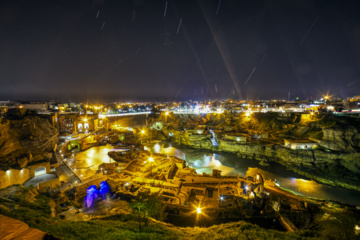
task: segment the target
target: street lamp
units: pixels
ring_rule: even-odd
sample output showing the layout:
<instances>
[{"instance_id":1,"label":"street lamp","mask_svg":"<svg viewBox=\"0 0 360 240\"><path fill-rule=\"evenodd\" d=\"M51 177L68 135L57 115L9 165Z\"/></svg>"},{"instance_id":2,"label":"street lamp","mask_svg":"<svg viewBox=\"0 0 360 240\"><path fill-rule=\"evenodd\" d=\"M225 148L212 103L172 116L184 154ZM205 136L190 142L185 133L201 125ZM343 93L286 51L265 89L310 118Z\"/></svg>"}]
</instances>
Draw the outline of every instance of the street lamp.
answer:
<instances>
[{"instance_id":1,"label":"street lamp","mask_svg":"<svg viewBox=\"0 0 360 240\"><path fill-rule=\"evenodd\" d=\"M153 176L152 171L152 164L154 160L152 157L149 157L148 161L150 162L151 168L151 176Z\"/></svg>"},{"instance_id":2,"label":"street lamp","mask_svg":"<svg viewBox=\"0 0 360 240\"><path fill-rule=\"evenodd\" d=\"M201 218L202 214L202 210L200 206L200 204L197 208L196 206L196 216L195 223L196 225L200 225Z\"/></svg>"}]
</instances>

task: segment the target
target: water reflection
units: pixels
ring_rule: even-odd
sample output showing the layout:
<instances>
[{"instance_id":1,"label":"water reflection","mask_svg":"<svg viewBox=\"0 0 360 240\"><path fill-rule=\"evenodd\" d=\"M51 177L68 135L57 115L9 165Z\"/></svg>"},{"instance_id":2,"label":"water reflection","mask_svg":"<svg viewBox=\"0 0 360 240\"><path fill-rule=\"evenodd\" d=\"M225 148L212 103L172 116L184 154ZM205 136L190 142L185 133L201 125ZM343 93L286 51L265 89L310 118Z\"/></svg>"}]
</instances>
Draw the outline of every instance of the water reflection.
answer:
<instances>
[{"instance_id":1,"label":"water reflection","mask_svg":"<svg viewBox=\"0 0 360 240\"><path fill-rule=\"evenodd\" d=\"M71 168L76 169L76 173L83 179L91 176L95 174L98 169L99 165L103 163L108 163L115 162L108 155L109 150L110 151L122 151L124 150L115 149L111 146L109 145L105 145L107 146L101 146L93 147L87 150L83 151L77 153L74 158L69 160L69 164ZM126 164L120 163L119 163L120 166Z\"/></svg>"},{"instance_id":2,"label":"water reflection","mask_svg":"<svg viewBox=\"0 0 360 240\"><path fill-rule=\"evenodd\" d=\"M145 146L145 149L151 152L163 154L177 157L186 161L190 167L195 168L196 172L200 174L204 173L208 174L212 174L212 170L215 169L221 170L223 175L233 176L237 175L245 177L248 167L260 167L257 161L253 161L249 164L245 164L241 162L237 162L236 164L229 164L228 161L229 159L223 154L213 153L212 151L187 148L181 145L181 149L177 144L171 143L155 143L157 144Z\"/></svg>"},{"instance_id":3,"label":"water reflection","mask_svg":"<svg viewBox=\"0 0 360 240\"><path fill-rule=\"evenodd\" d=\"M151 152L159 153L177 157L186 161L190 167L195 168L197 173L201 174L204 172L211 175L213 169L217 169L221 170L223 175L238 175L243 177L247 175L253 176L257 173L261 173L266 179L276 180L280 186L293 192L296 194L308 197L332 200L355 205L360 205L360 192L341 188L334 187L318 183L312 180L304 179L305 177L295 173L278 164L273 164L270 166L261 166L258 161L246 159L242 159L233 154L227 153L215 153L209 150L187 148L174 143L156 143L158 144L146 146L145 149Z\"/></svg>"}]
</instances>

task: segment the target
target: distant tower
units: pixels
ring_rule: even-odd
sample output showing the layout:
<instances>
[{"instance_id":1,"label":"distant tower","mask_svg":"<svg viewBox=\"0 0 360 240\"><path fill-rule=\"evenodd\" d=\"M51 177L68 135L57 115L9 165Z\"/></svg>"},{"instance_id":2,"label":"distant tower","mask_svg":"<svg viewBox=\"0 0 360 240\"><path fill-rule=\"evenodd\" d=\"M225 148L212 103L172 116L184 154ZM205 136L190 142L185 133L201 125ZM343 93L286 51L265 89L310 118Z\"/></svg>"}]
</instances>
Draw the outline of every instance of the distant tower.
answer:
<instances>
[{"instance_id":1,"label":"distant tower","mask_svg":"<svg viewBox=\"0 0 360 240\"><path fill-rule=\"evenodd\" d=\"M289 90L288 97L288 101L290 101L290 92Z\"/></svg>"}]
</instances>

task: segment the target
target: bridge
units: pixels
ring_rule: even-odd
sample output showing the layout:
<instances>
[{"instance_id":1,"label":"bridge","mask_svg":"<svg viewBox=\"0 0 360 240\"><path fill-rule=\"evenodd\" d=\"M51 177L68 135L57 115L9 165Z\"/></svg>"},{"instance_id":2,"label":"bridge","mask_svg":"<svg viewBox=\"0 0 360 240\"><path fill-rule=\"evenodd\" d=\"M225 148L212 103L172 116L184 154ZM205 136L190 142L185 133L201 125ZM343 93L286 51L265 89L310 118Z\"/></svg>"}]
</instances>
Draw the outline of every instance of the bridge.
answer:
<instances>
[{"instance_id":1,"label":"bridge","mask_svg":"<svg viewBox=\"0 0 360 240\"><path fill-rule=\"evenodd\" d=\"M132 112L126 113L108 114L99 114L99 118L112 117L130 116L139 115L150 114L153 112L149 111L144 111L146 112ZM186 111L170 111L174 114L205 114L220 113L224 113L224 111L214 111L210 110L204 111L198 111L188 110Z\"/></svg>"},{"instance_id":2,"label":"bridge","mask_svg":"<svg viewBox=\"0 0 360 240\"><path fill-rule=\"evenodd\" d=\"M220 111L204 110L205 111L199 110L187 110L185 111L174 111L171 113L176 114L197 114L195 115L202 114L207 114L220 113L224 113L224 111Z\"/></svg>"},{"instance_id":3,"label":"bridge","mask_svg":"<svg viewBox=\"0 0 360 240\"><path fill-rule=\"evenodd\" d=\"M99 114L99 118L112 117L130 116L138 115L151 114L151 111L146 111L144 112L134 112L126 113L110 114Z\"/></svg>"}]
</instances>

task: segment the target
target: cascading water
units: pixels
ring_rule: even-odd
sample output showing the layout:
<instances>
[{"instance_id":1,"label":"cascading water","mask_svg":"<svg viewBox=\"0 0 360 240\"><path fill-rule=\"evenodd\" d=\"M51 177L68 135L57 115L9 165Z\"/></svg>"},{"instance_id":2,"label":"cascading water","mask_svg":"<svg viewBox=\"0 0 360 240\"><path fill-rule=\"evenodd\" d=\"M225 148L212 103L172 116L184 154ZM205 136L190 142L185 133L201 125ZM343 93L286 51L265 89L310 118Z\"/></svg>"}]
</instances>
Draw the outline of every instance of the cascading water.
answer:
<instances>
[{"instance_id":1,"label":"cascading water","mask_svg":"<svg viewBox=\"0 0 360 240\"><path fill-rule=\"evenodd\" d=\"M97 201L101 199L101 195L99 191L96 186L97 185L91 185L87 190L87 195L84 200L84 208L92 208Z\"/></svg>"},{"instance_id":2,"label":"cascading water","mask_svg":"<svg viewBox=\"0 0 360 240\"><path fill-rule=\"evenodd\" d=\"M111 196L111 191L109 186L107 182L105 181L104 181L100 183L100 189L99 191L96 185L91 185L87 190L87 194L85 198L84 199L84 208L86 208L90 209L94 207L96 203L96 202L107 199Z\"/></svg>"}]
</instances>

